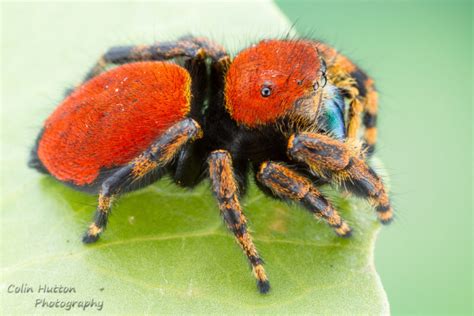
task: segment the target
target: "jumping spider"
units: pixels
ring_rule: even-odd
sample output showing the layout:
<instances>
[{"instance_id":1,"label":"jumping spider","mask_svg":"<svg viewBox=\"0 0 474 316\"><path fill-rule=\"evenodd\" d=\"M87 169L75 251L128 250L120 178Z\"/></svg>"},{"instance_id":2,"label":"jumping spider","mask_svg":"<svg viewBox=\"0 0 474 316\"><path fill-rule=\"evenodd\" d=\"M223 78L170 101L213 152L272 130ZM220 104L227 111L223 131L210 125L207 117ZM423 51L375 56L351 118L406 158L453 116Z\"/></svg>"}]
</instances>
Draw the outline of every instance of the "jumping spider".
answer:
<instances>
[{"instance_id":1,"label":"jumping spider","mask_svg":"<svg viewBox=\"0 0 474 316\"><path fill-rule=\"evenodd\" d=\"M146 186L167 173L180 186L194 187L208 175L223 218L250 262L260 293L267 293L270 287L261 259L247 230L246 219L239 201L247 186L247 178L252 169L257 184L264 192L280 199L298 202L315 216L324 220L340 237L349 237L351 229L313 183L329 183L371 201L382 224L390 222L393 215L388 196L381 179L366 163L365 158L372 153L376 140L377 94L372 80L350 60L323 42L302 39L266 40L243 50L232 60L221 46L204 38L186 37L173 42L163 42L148 46L114 47L104 54L86 76L84 83L72 91L46 121L32 152L29 165L78 190L99 193L98 204L94 219L83 237L85 243L96 242L106 226L112 203L120 194ZM363 135L359 147L359 130ZM110 65L120 65L107 71Z\"/></svg>"}]
</instances>

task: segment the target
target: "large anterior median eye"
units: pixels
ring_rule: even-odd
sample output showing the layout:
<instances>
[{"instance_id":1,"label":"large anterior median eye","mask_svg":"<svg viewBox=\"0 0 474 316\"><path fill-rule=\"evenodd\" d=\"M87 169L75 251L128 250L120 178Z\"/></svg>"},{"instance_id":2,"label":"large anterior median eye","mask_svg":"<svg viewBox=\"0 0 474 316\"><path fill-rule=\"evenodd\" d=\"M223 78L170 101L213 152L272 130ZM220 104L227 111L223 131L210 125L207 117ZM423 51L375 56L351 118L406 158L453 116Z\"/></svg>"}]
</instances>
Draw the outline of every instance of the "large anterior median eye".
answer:
<instances>
[{"instance_id":1,"label":"large anterior median eye","mask_svg":"<svg viewBox=\"0 0 474 316\"><path fill-rule=\"evenodd\" d=\"M313 87L314 91L318 90L319 86L319 82L315 82L313 85Z\"/></svg>"},{"instance_id":2,"label":"large anterior median eye","mask_svg":"<svg viewBox=\"0 0 474 316\"><path fill-rule=\"evenodd\" d=\"M327 82L327 78L325 74L323 74L320 80L320 84L322 87L326 87L325 86Z\"/></svg>"},{"instance_id":3,"label":"large anterior median eye","mask_svg":"<svg viewBox=\"0 0 474 316\"><path fill-rule=\"evenodd\" d=\"M325 86L327 82L327 78L325 74L322 74L322 75L319 81L318 81L313 84L313 88L315 91L319 89L321 87L325 87Z\"/></svg>"},{"instance_id":4,"label":"large anterior median eye","mask_svg":"<svg viewBox=\"0 0 474 316\"><path fill-rule=\"evenodd\" d=\"M266 86L264 86L263 88L262 86L261 93L262 97L269 97L271 95L272 91L270 87Z\"/></svg>"}]
</instances>

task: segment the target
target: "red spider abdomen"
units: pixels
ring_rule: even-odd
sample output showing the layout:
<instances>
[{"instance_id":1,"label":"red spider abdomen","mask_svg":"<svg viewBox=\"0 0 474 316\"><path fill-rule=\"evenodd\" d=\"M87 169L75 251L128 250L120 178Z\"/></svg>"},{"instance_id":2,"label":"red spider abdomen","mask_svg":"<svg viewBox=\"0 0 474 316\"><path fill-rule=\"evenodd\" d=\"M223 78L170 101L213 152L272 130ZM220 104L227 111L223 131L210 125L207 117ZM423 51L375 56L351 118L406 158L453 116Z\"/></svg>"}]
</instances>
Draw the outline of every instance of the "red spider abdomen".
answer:
<instances>
[{"instance_id":1,"label":"red spider abdomen","mask_svg":"<svg viewBox=\"0 0 474 316\"><path fill-rule=\"evenodd\" d=\"M162 62L141 62L119 66L92 79L81 86L63 101L46 121L43 132L38 144L38 156L45 167L55 178L80 186L94 183L102 169L108 169L124 165L140 154L169 127L185 117L189 111L191 78L186 70L178 65Z\"/></svg>"}]
</instances>

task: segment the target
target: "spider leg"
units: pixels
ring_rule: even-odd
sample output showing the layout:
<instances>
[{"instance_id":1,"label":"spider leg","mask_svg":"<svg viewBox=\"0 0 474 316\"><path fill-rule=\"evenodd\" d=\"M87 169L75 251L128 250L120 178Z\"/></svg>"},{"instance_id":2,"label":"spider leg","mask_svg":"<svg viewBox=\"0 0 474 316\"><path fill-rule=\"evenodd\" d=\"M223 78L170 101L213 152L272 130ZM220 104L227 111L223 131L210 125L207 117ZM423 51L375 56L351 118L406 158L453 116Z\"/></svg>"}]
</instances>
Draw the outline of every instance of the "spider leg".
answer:
<instances>
[{"instance_id":1,"label":"spider leg","mask_svg":"<svg viewBox=\"0 0 474 316\"><path fill-rule=\"evenodd\" d=\"M365 129L363 137L364 146L368 155L371 156L374 152L377 139L377 134L376 123L378 107L378 95L372 79L366 75L363 71L358 68L349 75L356 81L353 84L342 88L346 93L349 98L349 108L347 128L347 137L350 139L355 139L357 135L357 132L362 122Z\"/></svg>"},{"instance_id":2,"label":"spider leg","mask_svg":"<svg viewBox=\"0 0 474 316\"><path fill-rule=\"evenodd\" d=\"M360 126L361 122L361 115L363 108L363 106L358 97L359 96L359 92L357 88L352 87L344 89L346 91L350 101L349 102L348 122L347 125L347 138L352 139L356 139L358 130Z\"/></svg>"},{"instance_id":3,"label":"spider leg","mask_svg":"<svg viewBox=\"0 0 474 316\"><path fill-rule=\"evenodd\" d=\"M257 180L271 190L278 197L299 202L313 214L318 218L322 218L329 226L333 228L337 235L348 238L351 234L351 229L334 208L316 188L309 179L306 178L282 164L270 161L261 163L260 170L257 174Z\"/></svg>"},{"instance_id":4,"label":"spider leg","mask_svg":"<svg viewBox=\"0 0 474 316\"><path fill-rule=\"evenodd\" d=\"M104 181L98 199L98 204L93 221L89 226L83 238L83 243L90 243L95 242L106 227L113 200L117 198L121 191L134 182L141 179L152 171L156 171L166 166L186 144L202 136L201 127L193 120L188 118L177 123L171 127L156 141L145 151L127 165L120 168Z\"/></svg>"},{"instance_id":5,"label":"spider leg","mask_svg":"<svg viewBox=\"0 0 474 316\"><path fill-rule=\"evenodd\" d=\"M261 293L266 293L270 290L270 285L263 266L263 261L260 257L249 233L247 229L246 219L239 201L237 184L232 165L232 159L229 153L224 150L216 150L211 153L208 160L209 168L209 173L212 185L213 192L217 199L220 211L227 226L233 233L237 241L246 255L252 267L253 274L257 280L257 284L258 288Z\"/></svg>"},{"instance_id":6,"label":"spider leg","mask_svg":"<svg viewBox=\"0 0 474 316\"><path fill-rule=\"evenodd\" d=\"M203 37L195 37L189 36L180 38L176 41L162 42L158 42L152 45L122 46L111 47L105 54L101 56L97 62L86 75L84 82L94 77L103 72L108 65L113 64L122 64L140 61L160 61L172 59L177 57L202 58L209 57L216 61L229 57L223 47Z\"/></svg>"},{"instance_id":7,"label":"spider leg","mask_svg":"<svg viewBox=\"0 0 474 316\"><path fill-rule=\"evenodd\" d=\"M364 160L360 158L360 152L356 149L352 148L347 144L329 137L325 135L305 132L290 137L288 145L288 153L291 159L307 164L313 173L326 180L332 183L340 185L349 191L359 196L366 198L374 206L380 221L384 224L389 223L393 217L393 212L388 195L381 179L367 164Z\"/></svg>"},{"instance_id":8,"label":"spider leg","mask_svg":"<svg viewBox=\"0 0 474 316\"><path fill-rule=\"evenodd\" d=\"M365 87L367 91L364 104L364 110L363 123L365 128L364 137L364 144L367 148L367 152L369 155L373 154L377 140L377 127L376 129L378 106L378 94L374 86L373 80L371 78L367 78L364 82Z\"/></svg>"}]
</instances>

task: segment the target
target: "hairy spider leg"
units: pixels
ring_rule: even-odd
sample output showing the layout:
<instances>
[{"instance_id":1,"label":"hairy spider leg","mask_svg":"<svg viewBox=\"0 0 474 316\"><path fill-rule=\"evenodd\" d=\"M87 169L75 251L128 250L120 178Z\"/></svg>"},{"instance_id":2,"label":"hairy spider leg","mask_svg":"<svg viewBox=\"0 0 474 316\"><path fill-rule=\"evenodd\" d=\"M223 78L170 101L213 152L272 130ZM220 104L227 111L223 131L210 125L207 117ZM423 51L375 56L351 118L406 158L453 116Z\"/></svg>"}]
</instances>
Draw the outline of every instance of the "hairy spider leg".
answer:
<instances>
[{"instance_id":1,"label":"hairy spider leg","mask_svg":"<svg viewBox=\"0 0 474 316\"><path fill-rule=\"evenodd\" d=\"M345 190L367 199L374 206L380 221L384 224L389 223L393 218L393 212L388 195L381 179L367 164L364 160L360 158L360 151L351 147L347 144L329 137L325 135L306 132L291 136L288 143L288 153L291 158L297 161L305 163L311 170L316 175L334 184L342 186Z\"/></svg>"},{"instance_id":2,"label":"hairy spider leg","mask_svg":"<svg viewBox=\"0 0 474 316\"><path fill-rule=\"evenodd\" d=\"M365 128L364 137L364 143L367 148L365 149L369 155L372 155L375 150L375 146L377 141L377 129L376 125L377 121L378 103L378 94L375 88L373 80L367 77L364 83L367 93L364 104L364 110L363 123Z\"/></svg>"},{"instance_id":3,"label":"hairy spider leg","mask_svg":"<svg viewBox=\"0 0 474 316\"><path fill-rule=\"evenodd\" d=\"M340 237L349 237L351 234L351 229L334 208L316 188L312 185L311 181L282 164L276 162L268 161L261 164L260 170L257 174L257 180L272 191L278 197L285 199L299 202L317 218L322 218Z\"/></svg>"},{"instance_id":4,"label":"hairy spider leg","mask_svg":"<svg viewBox=\"0 0 474 316\"><path fill-rule=\"evenodd\" d=\"M270 285L263 266L263 261L260 257L254 244L251 236L247 229L246 218L242 210L239 200L237 183L234 174L231 155L226 150L216 150L211 153L208 161L209 167L209 174L212 185L212 190L217 199L220 211L229 230L232 231L237 241L246 255L252 267L253 273L257 281L257 287L261 293L266 293L270 290Z\"/></svg>"},{"instance_id":5,"label":"hairy spider leg","mask_svg":"<svg viewBox=\"0 0 474 316\"><path fill-rule=\"evenodd\" d=\"M109 65L117 65L142 61L164 61L179 57L185 57L203 60L208 56L214 61L224 63L228 62L229 56L222 46L204 37L185 36L176 41L162 42L158 42L152 45L143 45L117 46L109 48L107 52L101 56L94 66L89 71L84 78L83 83L105 71ZM77 87L66 89L65 96L70 95Z\"/></svg>"},{"instance_id":6,"label":"hairy spider leg","mask_svg":"<svg viewBox=\"0 0 474 316\"><path fill-rule=\"evenodd\" d=\"M121 191L133 182L141 179L150 172L155 171L168 165L180 150L187 144L203 136L199 124L192 119L188 118L173 125L144 152L125 166L121 167L103 182L101 190L99 194L98 203L93 222L90 225L83 238L83 243L91 243L97 241L100 235L106 227L113 200L117 198Z\"/></svg>"}]
</instances>

